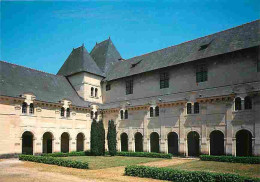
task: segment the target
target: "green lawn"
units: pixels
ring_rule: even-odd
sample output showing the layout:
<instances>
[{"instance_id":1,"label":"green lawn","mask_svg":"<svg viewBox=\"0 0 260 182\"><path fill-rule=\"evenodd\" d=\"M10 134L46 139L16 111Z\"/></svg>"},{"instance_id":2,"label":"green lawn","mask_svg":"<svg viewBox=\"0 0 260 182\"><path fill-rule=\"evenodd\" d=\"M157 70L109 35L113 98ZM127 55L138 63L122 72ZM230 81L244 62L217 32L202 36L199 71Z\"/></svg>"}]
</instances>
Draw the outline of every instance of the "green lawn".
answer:
<instances>
[{"instance_id":1,"label":"green lawn","mask_svg":"<svg viewBox=\"0 0 260 182\"><path fill-rule=\"evenodd\" d=\"M92 169L98 169L114 167L120 166L124 166L138 164L143 163L156 161L163 160L165 159L155 158L136 157L130 157L116 156L110 157L112 156L76 156L74 157L66 157L66 159L81 161L88 162L89 164L89 168Z\"/></svg>"},{"instance_id":2,"label":"green lawn","mask_svg":"<svg viewBox=\"0 0 260 182\"><path fill-rule=\"evenodd\" d=\"M251 164L231 163L222 162L206 161L202 161L196 160L198 161L192 161L185 163L177 165L171 166L168 167L171 168L183 170L196 171L205 171L216 172L229 173L233 173L238 174L242 176L259 177L260 177L260 164Z\"/></svg>"}]
</instances>

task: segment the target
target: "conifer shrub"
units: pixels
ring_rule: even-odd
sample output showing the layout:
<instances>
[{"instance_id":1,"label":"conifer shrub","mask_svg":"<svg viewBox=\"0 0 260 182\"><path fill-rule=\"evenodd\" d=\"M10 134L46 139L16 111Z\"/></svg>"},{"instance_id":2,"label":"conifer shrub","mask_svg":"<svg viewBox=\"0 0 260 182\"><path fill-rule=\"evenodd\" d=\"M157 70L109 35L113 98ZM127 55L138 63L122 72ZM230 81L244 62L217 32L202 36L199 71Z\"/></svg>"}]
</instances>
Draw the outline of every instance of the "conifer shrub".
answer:
<instances>
[{"instance_id":1,"label":"conifer shrub","mask_svg":"<svg viewBox=\"0 0 260 182\"><path fill-rule=\"evenodd\" d=\"M90 148L92 155L99 155L99 141L100 143L99 137L98 124L94 118L91 125L91 138L90 140L91 146Z\"/></svg>"},{"instance_id":2,"label":"conifer shrub","mask_svg":"<svg viewBox=\"0 0 260 182\"><path fill-rule=\"evenodd\" d=\"M109 120L108 127L107 139L108 143L108 149L109 155L113 156L116 155L117 152L116 147L117 142L116 137L116 125L115 125L113 120Z\"/></svg>"}]
</instances>

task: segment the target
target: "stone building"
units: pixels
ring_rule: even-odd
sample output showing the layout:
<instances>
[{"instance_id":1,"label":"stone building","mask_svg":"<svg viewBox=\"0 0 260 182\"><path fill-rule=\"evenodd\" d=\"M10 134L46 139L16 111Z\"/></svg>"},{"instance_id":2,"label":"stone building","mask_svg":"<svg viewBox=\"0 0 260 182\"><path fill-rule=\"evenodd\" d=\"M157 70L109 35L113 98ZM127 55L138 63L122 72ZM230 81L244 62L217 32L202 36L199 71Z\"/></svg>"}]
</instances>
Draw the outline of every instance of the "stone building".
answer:
<instances>
[{"instance_id":1,"label":"stone building","mask_svg":"<svg viewBox=\"0 0 260 182\"><path fill-rule=\"evenodd\" d=\"M11 156L22 153L30 154L90 150L90 130L92 118L103 119L106 130L108 121L112 119L116 122L118 134L118 151L139 151L171 153L175 155L196 156L200 154L246 156L251 155L260 156L260 58L259 54L260 36L260 21L259 20L177 45L149 53L126 60L123 59L110 39L96 44L89 54L84 45L73 50L56 75L0 61L0 157Z\"/></svg>"}]
</instances>

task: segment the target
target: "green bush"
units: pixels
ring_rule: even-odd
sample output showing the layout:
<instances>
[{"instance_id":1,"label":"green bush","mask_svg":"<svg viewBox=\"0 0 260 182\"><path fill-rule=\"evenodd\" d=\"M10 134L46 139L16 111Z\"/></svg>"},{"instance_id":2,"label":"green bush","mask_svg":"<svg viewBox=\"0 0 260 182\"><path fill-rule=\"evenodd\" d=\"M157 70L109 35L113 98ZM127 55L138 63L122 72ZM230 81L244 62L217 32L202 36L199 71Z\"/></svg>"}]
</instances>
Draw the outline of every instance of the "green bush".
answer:
<instances>
[{"instance_id":1,"label":"green bush","mask_svg":"<svg viewBox=\"0 0 260 182\"><path fill-rule=\"evenodd\" d=\"M99 152L98 151L99 155L105 155L105 131L103 123L103 120L99 120L98 125L98 140L99 138L98 142L99 140L98 144Z\"/></svg>"},{"instance_id":2,"label":"green bush","mask_svg":"<svg viewBox=\"0 0 260 182\"><path fill-rule=\"evenodd\" d=\"M107 139L108 141L108 150L110 155L112 156L116 155L117 151L116 150L116 146L117 142L116 137L117 133L116 135L116 125L115 125L113 120L109 120L108 127Z\"/></svg>"},{"instance_id":3,"label":"green bush","mask_svg":"<svg viewBox=\"0 0 260 182\"><path fill-rule=\"evenodd\" d=\"M91 125L91 151L92 155L99 155L99 144L100 140L99 142L98 128L98 124L94 118Z\"/></svg>"},{"instance_id":4,"label":"green bush","mask_svg":"<svg viewBox=\"0 0 260 182\"><path fill-rule=\"evenodd\" d=\"M167 168L161 168L142 166L127 166L125 169L125 175L130 176L134 176L146 178L150 178L162 180L167 180L177 182L259 182L260 180L259 178L256 178L244 177L234 174L215 173L198 171L186 171L178 170Z\"/></svg>"},{"instance_id":5,"label":"green bush","mask_svg":"<svg viewBox=\"0 0 260 182\"><path fill-rule=\"evenodd\" d=\"M205 161L211 161L224 162L237 163L241 163L256 164L260 164L260 157L243 157L227 156L220 156L204 155L200 155L200 160Z\"/></svg>"},{"instance_id":6,"label":"green bush","mask_svg":"<svg viewBox=\"0 0 260 182\"><path fill-rule=\"evenodd\" d=\"M158 153L141 152L140 152L117 152L117 154L115 155L120 156L136 157L142 157L157 158L163 158L170 159L172 158L172 154Z\"/></svg>"},{"instance_id":7,"label":"green bush","mask_svg":"<svg viewBox=\"0 0 260 182\"><path fill-rule=\"evenodd\" d=\"M58 152L54 153L42 154L42 156L49 157L61 157L76 156L85 156L87 151L85 153L84 151L78 152L72 151L74 152L66 153Z\"/></svg>"},{"instance_id":8,"label":"green bush","mask_svg":"<svg viewBox=\"0 0 260 182\"><path fill-rule=\"evenodd\" d=\"M83 162L79 161L65 159L52 157L41 156L25 155L19 155L19 160L28 161L36 162L40 163L56 165L66 167L76 168L81 169L88 169L88 164L87 162Z\"/></svg>"}]
</instances>

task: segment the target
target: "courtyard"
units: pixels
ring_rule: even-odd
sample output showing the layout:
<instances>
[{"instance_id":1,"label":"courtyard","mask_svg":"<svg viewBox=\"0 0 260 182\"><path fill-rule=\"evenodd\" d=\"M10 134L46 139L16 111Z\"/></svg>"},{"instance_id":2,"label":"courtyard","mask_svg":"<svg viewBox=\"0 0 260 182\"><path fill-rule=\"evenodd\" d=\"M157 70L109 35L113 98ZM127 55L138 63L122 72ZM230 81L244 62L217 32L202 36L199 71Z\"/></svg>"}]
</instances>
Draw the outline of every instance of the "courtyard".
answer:
<instances>
[{"instance_id":1,"label":"courtyard","mask_svg":"<svg viewBox=\"0 0 260 182\"><path fill-rule=\"evenodd\" d=\"M201 161L199 159L189 158L178 158L166 159L150 158L130 157L114 156L116 157L104 156L81 156L77 157L67 157L71 160L75 160L84 161L89 163L89 169L77 169L30 162L20 161L17 159L4 159L0 160L0 181L10 182L19 181L24 181L28 182L35 181L46 181L57 182L66 181L79 182L102 181L110 182L121 181L162 181L153 179L124 176L124 170L125 166L135 164L147 166L162 167L167 167L177 169L193 171L196 170L203 171L218 172L238 174L243 176L256 177L260 178L260 164L225 163L221 162Z\"/></svg>"}]
</instances>

